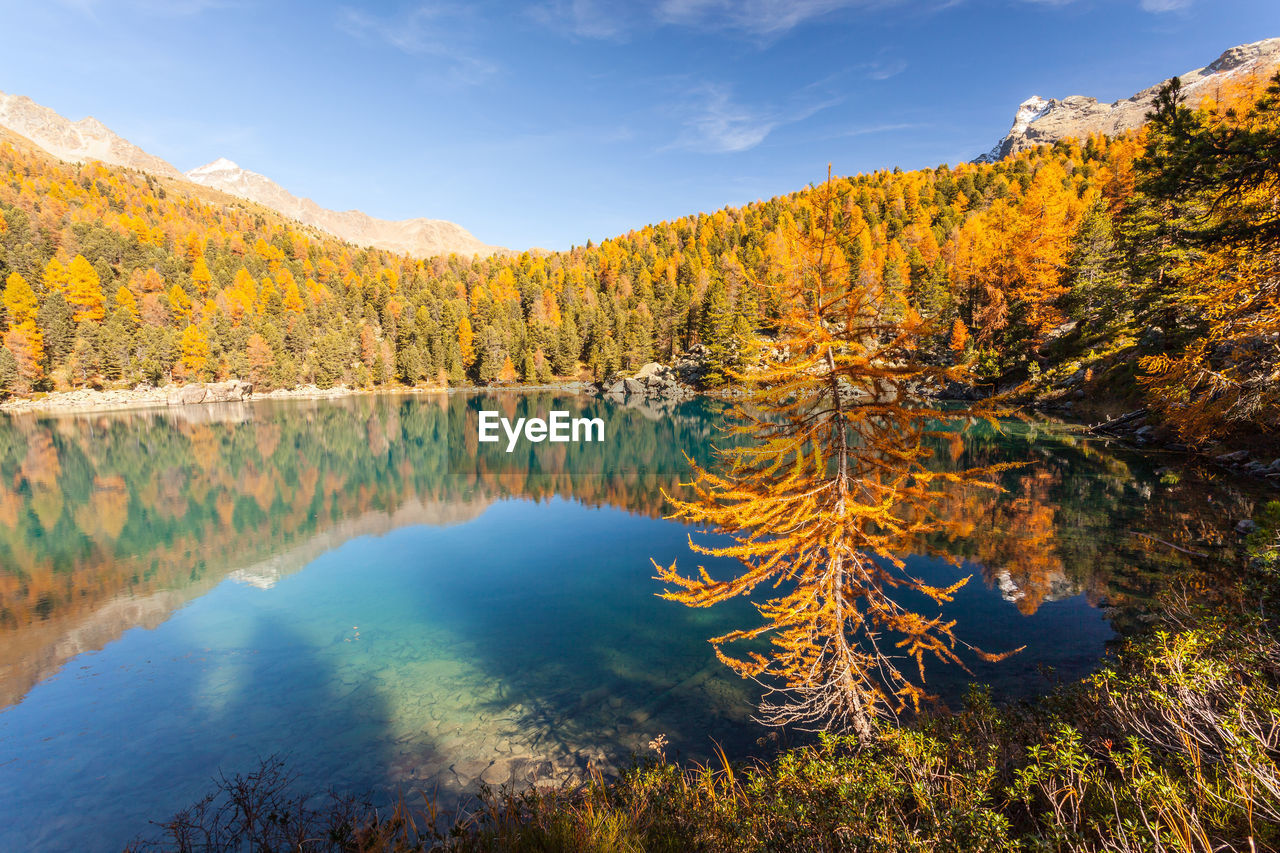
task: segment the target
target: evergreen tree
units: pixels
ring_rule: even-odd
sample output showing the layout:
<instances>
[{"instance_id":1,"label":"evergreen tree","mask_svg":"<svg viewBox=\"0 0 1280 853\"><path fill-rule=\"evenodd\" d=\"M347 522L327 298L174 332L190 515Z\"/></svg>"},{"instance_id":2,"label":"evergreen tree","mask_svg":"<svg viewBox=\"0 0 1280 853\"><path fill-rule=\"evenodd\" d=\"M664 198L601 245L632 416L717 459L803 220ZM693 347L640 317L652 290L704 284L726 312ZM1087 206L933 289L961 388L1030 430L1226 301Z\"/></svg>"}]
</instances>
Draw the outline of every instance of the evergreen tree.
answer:
<instances>
[{"instance_id":1,"label":"evergreen tree","mask_svg":"<svg viewBox=\"0 0 1280 853\"><path fill-rule=\"evenodd\" d=\"M76 335L76 330L72 311L61 292L53 291L45 295L37 315L37 321L44 334L45 349L48 360L51 365L63 363L71 351Z\"/></svg>"},{"instance_id":2,"label":"evergreen tree","mask_svg":"<svg viewBox=\"0 0 1280 853\"><path fill-rule=\"evenodd\" d=\"M1121 300L1126 281L1123 255L1113 235L1112 222L1104 204L1100 200L1091 207L1082 220L1074 239L1075 248L1069 260L1064 277L1069 289L1064 299L1069 314L1073 316L1100 316L1105 320L1113 318Z\"/></svg>"},{"instance_id":3,"label":"evergreen tree","mask_svg":"<svg viewBox=\"0 0 1280 853\"><path fill-rule=\"evenodd\" d=\"M6 346L0 346L0 390L11 394L15 389L15 384L18 378L18 370L17 361L13 353Z\"/></svg>"},{"instance_id":4,"label":"evergreen tree","mask_svg":"<svg viewBox=\"0 0 1280 853\"><path fill-rule=\"evenodd\" d=\"M581 347L576 324L572 316L566 314L561 323L557 336L556 348L553 353L552 368L555 374L562 376L569 376L576 372Z\"/></svg>"},{"instance_id":5,"label":"evergreen tree","mask_svg":"<svg viewBox=\"0 0 1280 853\"><path fill-rule=\"evenodd\" d=\"M735 339L735 316L723 280L717 276L712 281L704 297L698 325L699 338L707 350L705 382L710 386L722 385L729 377L727 372L737 366L738 345Z\"/></svg>"}]
</instances>

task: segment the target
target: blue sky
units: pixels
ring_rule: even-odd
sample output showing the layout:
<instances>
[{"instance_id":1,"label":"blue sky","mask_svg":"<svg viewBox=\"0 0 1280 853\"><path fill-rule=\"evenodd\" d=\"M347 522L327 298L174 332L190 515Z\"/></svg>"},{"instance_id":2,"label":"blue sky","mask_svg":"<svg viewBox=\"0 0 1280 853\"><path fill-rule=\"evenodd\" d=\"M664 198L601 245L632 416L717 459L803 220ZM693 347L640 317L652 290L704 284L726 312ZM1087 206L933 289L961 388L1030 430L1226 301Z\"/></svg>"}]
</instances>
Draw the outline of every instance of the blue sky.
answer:
<instances>
[{"instance_id":1,"label":"blue sky","mask_svg":"<svg viewBox=\"0 0 1280 853\"><path fill-rule=\"evenodd\" d=\"M335 210L355 207L385 219L425 216L455 220L489 243L563 249L654 222L789 192L823 176L828 161L841 173L964 161L989 148L1006 131L1018 103L1030 95L1086 94L1113 101L1168 76L1208 63L1228 46L1280 35L1278 0L766 0L540 0L536 2L251 2L240 0L0 0L0 90L29 96L75 120L91 114L133 142L186 170L223 155Z\"/></svg>"}]
</instances>

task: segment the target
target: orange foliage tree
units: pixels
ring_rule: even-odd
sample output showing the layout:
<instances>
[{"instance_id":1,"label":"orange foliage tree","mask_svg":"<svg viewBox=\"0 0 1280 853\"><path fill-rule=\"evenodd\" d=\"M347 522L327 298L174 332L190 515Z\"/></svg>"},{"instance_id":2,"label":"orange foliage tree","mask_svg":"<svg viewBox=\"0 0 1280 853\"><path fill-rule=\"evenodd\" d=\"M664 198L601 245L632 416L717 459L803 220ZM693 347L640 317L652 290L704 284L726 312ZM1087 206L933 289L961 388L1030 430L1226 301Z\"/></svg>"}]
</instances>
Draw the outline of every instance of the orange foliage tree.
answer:
<instances>
[{"instance_id":1,"label":"orange foliage tree","mask_svg":"<svg viewBox=\"0 0 1280 853\"><path fill-rule=\"evenodd\" d=\"M198 326L188 325L180 337L180 347L181 353L180 362L187 376L191 378L200 378L207 373L210 357L210 346L207 334Z\"/></svg>"},{"instance_id":2,"label":"orange foliage tree","mask_svg":"<svg viewBox=\"0 0 1280 853\"><path fill-rule=\"evenodd\" d=\"M733 544L712 547L689 541L698 554L737 559L744 571L726 580L714 579L704 567L692 578L654 562L667 599L696 607L711 606L770 584L783 591L757 607L764 622L711 639L718 657L740 675L760 680L769 690L760 708L763 723L852 731L865 740L872 735L874 719L921 703L926 657L963 665L954 621L918 613L903 605L893 591L915 591L943 605L968 578L944 589L931 586L909 573L900 554L927 534L948 532L955 523L937 509L956 482L993 485L994 468L942 472L929 469L926 442L944 413L908 400L911 389L964 378L965 367L928 366L919 357L919 343L930 331L901 293L850 276L845 247L851 236L836 215L843 205L832 179L812 193L807 232L792 224L781 236L776 256L785 260L769 277L780 312L778 345L757 371L735 377L745 385L746 397L733 408L731 430L746 440L722 452L718 471L696 466L689 499L668 498L677 517L730 535ZM733 643L768 637L769 650L730 651Z\"/></svg>"},{"instance_id":3,"label":"orange foliage tree","mask_svg":"<svg viewBox=\"0 0 1280 853\"><path fill-rule=\"evenodd\" d=\"M4 336L3 345L13 354L17 369L18 389L21 393L28 391L43 377L42 363L44 358L43 336L36 322L38 304L34 291L23 277L15 272L8 276L3 292L3 305L8 318L8 327Z\"/></svg>"},{"instance_id":4,"label":"orange foliage tree","mask_svg":"<svg viewBox=\"0 0 1280 853\"><path fill-rule=\"evenodd\" d=\"M1157 98L1144 157L1139 163L1142 191L1157 200L1175 206L1186 224L1177 236L1187 250L1164 284L1163 297L1180 312L1179 324L1191 332L1180 351L1158 353L1141 359L1149 402L1186 439L1195 442L1246 426L1274 429L1280 422L1280 241L1280 215L1276 192L1280 186L1280 73L1269 82L1247 78L1223 87L1217 100L1193 111L1184 106L1177 77L1164 87Z\"/></svg>"},{"instance_id":5,"label":"orange foliage tree","mask_svg":"<svg viewBox=\"0 0 1280 853\"><path fill-rule=\"evenodd\" d=\"M81 255L77 255L67 267L67 300L75 309L74 319L77 323L89 320L94 321L101 321L105 314L105 301L100 284L100 277L88 260Z\"/></svg>"}]
</instances>

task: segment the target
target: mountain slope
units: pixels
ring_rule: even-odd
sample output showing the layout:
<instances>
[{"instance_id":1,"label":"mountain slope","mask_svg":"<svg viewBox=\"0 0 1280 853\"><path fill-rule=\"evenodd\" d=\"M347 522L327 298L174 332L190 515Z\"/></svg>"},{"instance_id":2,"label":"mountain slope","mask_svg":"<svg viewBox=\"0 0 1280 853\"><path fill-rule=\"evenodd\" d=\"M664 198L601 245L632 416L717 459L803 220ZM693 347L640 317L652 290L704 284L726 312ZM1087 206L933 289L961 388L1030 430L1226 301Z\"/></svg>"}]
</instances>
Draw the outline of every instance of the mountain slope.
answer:
<instances>
[{"instance_id":1,"label":"mountain slope","mask_svg":"<svg viewBox=\"0 0 1280 853\"><path fill-rule=\"evenodd\" d=\"M143 150L114 133L97 120L91 117L72 122L51 109L36 103L27 97L0 92L0 124L25 137L58 158L71 162L94 160L147 172L158 176L182 179L182 173L170 163Z\"/></svg>"},{"instance_id":2,"label":"mountain slope","mask_svg":"<svg viewBox=\"0 0 1280 853\"><path fill-rule=\"evenodd\" d=\"M265 176L242 168L226 158L219 159L187 172L184 177L189 181L259 203L306 224L353 243L423 257L454 253L467 256L485 256L502 250L481 242L464 228L449 221L423 218L395 221L379 219L357 210L335 211L323 207L310 199L295 196Z\"/></svg>"},{"instance_id":3,"label":"mountain slope","mask_svg":"<svg viewBox=\"0 0 1280 853\"><path fill-rule=\"evenodd\" d=\"M975 162L993 162L1041 144L1052 143L1065 138L1083 139L1093 133L1113 135L1142 126L1155 94L1167 80L1145 89L1126 99L1103 105L1094 98L1076 95L1060 100L1032 96L1020 105L1011 130L991 151L977 158ZM1180 75L1188 100L1193 103L1213 93L1217 85L1232 77L1250 74L1262 67L1280 62L1280 37L1230 48L1207 66Z\"/></svg>"},{"instance_id":4,"label":"mountain slope","mask_svg":"<svg viewBox=\"0 0 1280 853\"><path fill-rule=\"evenodd\" d=\"M352 243L420 257L455 254L470 257L506 252L501 248L485 244L460 225L444 220L420 218L398 221L381 220L357 210L335 211L324 208L310 199L296 197L263 175L241 169L234 163L222 158L186 173L124 139L91 116L74 122L49 108L36 103L27 97L0 92L0 126L24 137L46 151L67 162L101 161L105 164L135 169L160 177L189 182L214 189L261 204L291 218Z\"/></svg>"}]
</instances>

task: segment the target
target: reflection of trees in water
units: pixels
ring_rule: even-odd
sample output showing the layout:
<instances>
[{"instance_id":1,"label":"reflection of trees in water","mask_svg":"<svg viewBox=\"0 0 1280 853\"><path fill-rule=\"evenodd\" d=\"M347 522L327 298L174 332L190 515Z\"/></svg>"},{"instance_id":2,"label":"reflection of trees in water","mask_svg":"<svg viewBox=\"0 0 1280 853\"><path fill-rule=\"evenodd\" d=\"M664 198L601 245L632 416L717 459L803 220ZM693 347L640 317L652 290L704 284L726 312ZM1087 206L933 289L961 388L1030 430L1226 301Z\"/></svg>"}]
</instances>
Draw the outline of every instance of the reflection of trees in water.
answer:
<instances>
[{"instance_id":1,"label":"reflection of trees in water","mask_svg":"<svg viewBox=\"0 0 1280 853\"><path fill-rule=\"evenodd\" d=\"M327 528L338 519L373 511L390 512L412 500L471 501L513 496L544 498L557 495L654 514L661 510L660 486L668 485L683 463L682 449L700 453L711 431L703 405L691 404L685 417L653 422L601 404L589 405L591 416L605 416L619 440L590 450L603 460L541 459L537 468L505 458L477 457L467 447L462 397L374 397L316 404L260 405L242 422L191 424L163 413L7 421L0 425L0 547L5 571L0 576L0 620L10 629L36 620L35 602L44 600L45 614L91 609L106 597L190 584L204 570L233 570ZM553 404L549 394L497 401L502 408L544 411Z\"/></svg>"},{"instance_id":2,"label":"reflection of trees in water","mask_svg":"<svg viewBox=\"0 0 1280 853\"><path fill-rule=\"evenodd\" d=\"M504 497L565 498L657 516L665 511L660 491L686 478L685 451L706 462L711 442L723 440L714 423L718 405L699 400L679 405L663 417L598 401L541 394L501 394L479 398L459 396L357 397L337 401L273 403L236 407L222 423L211 417L194 422L168 412L3 420L0 424L0 628L5 634L0 669L10 672L40 656L112 599L176 590L194 596L229 574L296 548L304 558L320 534L359 534L350 521L368 516L381 525L403 508L422 508L417 524L462 520L487 501ZM1005 494L976 491L958 504L971 533L948 546L982 566L986 581L1008 591L1026 613L1065 590L1083 589L1096 601L1144 600L1165 581L1169 571L1189 572L1203 561L1127 532L1134 530L1196 551L1221 545L1226 523L1248 514L1249 495L1189 477L1168 486L1141 464L1132 465L1099 445L1053 431L1022 428L1006 436L975 429L939 448L945 465L980 465L1007 459L1036 458L1036 464L1004 475ZM605 419L607 441L596 445L542 445L534 455L479 452L465 415L482 405L512 418L545 413L554 407ZM0 690L0 701L14 701L31 685ZM182 602L168 596L165 608Z\"/></svg>"},{"instance_id":3,"label":"reflection of trees in water","mask_svg":"<svg viewBox=\"0 0 1280 853\"><path fill-rule=\"evenodd\" d=\"M1068 430L1014 423L1002 435L982 426L941 444L938 455L943 465L981 465L1009 459L1028 459L1032 464L1002 474L1003 493L970 488L950 507L967 521L966 534L949 544L950 549L980 567L985 581L1026 614L1032 614L1045 602L1084 592L1092 604L1119 607L1129 616L1174 580L1196 591L1223 593L1220 570L1231 562L1235 544L1229 533L1235 519L1249 516L1254 497L1248 489L1213 479L1193 463L1177 460L1180 477L1163 477L1152 458L1083 437Z\"/></svg>"},{"instance_id":4,"label":"reflection of trees in water","mask_svg":"<svg viewBox=\"0 0 1280 853\"><path fill-rule=\"evenodd\" d=\"M451 523L475 516L489 500L512 496L541 499L559 495L594 505L613 505L655 516L662 510L660 491L684 468L684 450L704 457L713 429L707 403L686 403L662 421L593 401L584 408L608 421L609 444L586 448L588 459L548 458L477 457L467 442L466 410L478 404L465 396L412 396L226 406L227 419L188 420L184 413L158 412L51 418L8 419L0 422L0 630L6 634L0 655L0 706L17 700L34 683L79 650L99 647L135 624L155 625L165 613L231 574L272 576L298 567L349 537L413 523ZM485 405L511 412L544 413L552 407L575 410L581 402L543 394L487 396ZM135 607L107 607L122 596L133 599Z\"/></svg>"}]
</instances>

